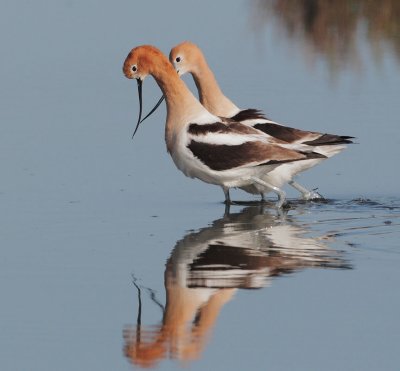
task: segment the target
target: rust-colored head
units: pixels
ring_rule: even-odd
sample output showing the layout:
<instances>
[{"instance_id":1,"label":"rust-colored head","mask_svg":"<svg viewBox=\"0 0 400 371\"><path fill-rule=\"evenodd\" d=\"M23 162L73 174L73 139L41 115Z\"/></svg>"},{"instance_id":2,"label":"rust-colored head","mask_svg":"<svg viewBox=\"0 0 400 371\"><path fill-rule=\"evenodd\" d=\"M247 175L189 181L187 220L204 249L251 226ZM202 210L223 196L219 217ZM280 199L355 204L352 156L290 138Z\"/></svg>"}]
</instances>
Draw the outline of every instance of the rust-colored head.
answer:
<instances>
[{"instance_id":1,"label":"rust-colored head","mask_svg":"<svg viewBox=\"0 0 400 371\"><path fill-rule=\"evenodd\" d=\"M141 122L142 110L142 83L146 76L150 74L155 77L161 73L160 71L164 71L170 69L172 72L173 70L167 58L160 50L153 46L149 45L144 45L133 48L126 58L123 65L123 72L126 77L130 79L136 79L138 87L139 105L139 114L137 123L132 138L133 138L138 129ZM159 102L155 107L143 120L149 116L158 106L162 102L161 98Z\"/></svg>"},{"instance_id":2,"label":"rust-colored head","mask_svg":"<svg viewBox=\"0 0 400 371\"><path fill-rule=\"evenodd\" d=\"M197 74L200 64L205 61L203 54L199 47L195 44L189 41L185 41L172 48L170 52L169 59L180 76L186 73L192 73Z\"/></svg>"},{"instance_id":3,"label":"rust-colored head","mask_svg":"<svg viewBox=\"0 0 400 371\"><path fill-rule=\"evenodd\" d=\"M160 65L162 66L167 60L166 56L158 49L156 47L149 45L144 45L133 48L126 58L123 67L123 71L125 76L130 79L138 79L143 81L146 76L153 73L155 68Z\"/></svg>"}]
</instances>

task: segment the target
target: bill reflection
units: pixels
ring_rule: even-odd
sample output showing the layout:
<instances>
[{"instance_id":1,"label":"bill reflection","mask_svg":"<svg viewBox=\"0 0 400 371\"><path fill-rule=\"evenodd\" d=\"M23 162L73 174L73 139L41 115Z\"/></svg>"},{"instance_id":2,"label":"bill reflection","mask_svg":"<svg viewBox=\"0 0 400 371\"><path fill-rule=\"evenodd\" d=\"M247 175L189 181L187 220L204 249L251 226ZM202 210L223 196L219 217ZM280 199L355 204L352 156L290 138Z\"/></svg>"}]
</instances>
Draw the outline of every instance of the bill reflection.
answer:
<instances>
[{"instance_id":1,"label":"bill reflection","mask_svg":"<svg viewBox=\"0 0 400 371\"><path fill-rule=\"evenodd\" d=\"M153 367L164 359L174 359L186 362L199 359L223 306L233 298L238 289L257 289L270 285L272 277L288 274L302 269L314 267L320 268L345 269L352 268L344 259L343 253L328 247L329 236L321 236L314 238L305 236L309 231L306 227L298 225L288 218L283 219L267 214L261 207L248 207L238 213L228 214L212 223L212 225L187 234L182 240L178 241L166 263L165 275L166 303L165 308L157 302L163 312L160 324L153 326L141 326L141 304L136 326L127 326L124 330L124 354L133 364L143 367Z\"/></svg>"}]
</instances>

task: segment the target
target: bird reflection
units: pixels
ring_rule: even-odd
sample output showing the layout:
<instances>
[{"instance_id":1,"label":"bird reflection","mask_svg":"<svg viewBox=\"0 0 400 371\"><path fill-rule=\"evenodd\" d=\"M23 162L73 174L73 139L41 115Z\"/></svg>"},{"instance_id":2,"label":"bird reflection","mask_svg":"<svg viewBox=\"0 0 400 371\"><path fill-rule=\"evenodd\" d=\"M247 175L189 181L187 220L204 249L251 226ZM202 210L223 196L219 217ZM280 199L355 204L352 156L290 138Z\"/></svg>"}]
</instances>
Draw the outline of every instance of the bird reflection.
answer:
<instances>
[{"instance_id":1,"label":"bird reflection","mask_svg":"<svg viewBox=\"0 0 400 371\"><path fill-rule=\"evenodd\" d=\"M178 241L166 263L165 276L166 302L165 309L159 302L155 302L164 309L161 324L154 326L141 326L141 299L139 290L139 314L136 326L129 326L124 329L124 354L133 364L143 367L152 367L162 360L169 358L184 361L196 360L200 357L215 322L223 306L232 299L237 289L256 289L269 285L272 277L290 273L309 267L338 268L345 269L351 266L343 259L343 253L328 247L329 236L314 238L304 236L310 231L304 226L298 225L288 217L284 218L271 215L265 212L262 207L247 207L238 213L228 214L198 231L188 233L182 240Z\"/></svg>"}]
</instances>

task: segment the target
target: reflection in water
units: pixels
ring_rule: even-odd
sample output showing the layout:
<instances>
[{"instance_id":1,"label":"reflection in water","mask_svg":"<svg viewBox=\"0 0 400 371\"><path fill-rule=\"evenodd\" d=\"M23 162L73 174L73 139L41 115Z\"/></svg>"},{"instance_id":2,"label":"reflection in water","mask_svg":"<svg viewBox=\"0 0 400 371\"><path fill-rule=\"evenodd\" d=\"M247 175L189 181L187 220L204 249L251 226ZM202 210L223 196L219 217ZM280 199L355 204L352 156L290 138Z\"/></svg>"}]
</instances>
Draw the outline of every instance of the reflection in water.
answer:
<instances>
[{"instance_id":1,"label":"reflection in water","mask_svg":"<svg viewBox=\"0 0 400 371\"><path fill-rule=\"evenodd\" d=\"M348 65L358 68L362 66L361 59L362 52L359 41L363 38L368 40L377 61L382 56L384 47L390 47L400 62L400 0L394 0L306 0L253 0L249 2L252 9L252 22L258 30L259 26L270 21L275 21L280 28L292 40L304 43L307 56L313 58L321 56L327 60L331 70L335 72Z\"/></svg>"},{"instance_id":2,"label":"reflection in water","mask_svg":"<svg viewBox=\"0 0 400 371\"><path fill-rule=\"evenodd\" d=\"M142 367L151 367L163 359L169 358L187 361L199 358L220 311L226 302L230 301L238 288L255 289L268 285L271 277L290 273L308 267L339 268L350 268L349 264L344 260L341 252L328 248L326 241L331 237L312 238L304 236L308 231L292 222L288 217L284 220L265 213L262 207L247 207L239 213L229 214L198 231L189 233L176 244L166 264L165 277L166 301L165 309L157 302L163 309L162 323L151 327L140 326L141 305L140 304L137 325L125 328L124 333L125 344L124 352L131 362Z\"/></svg>"}]
</instances>

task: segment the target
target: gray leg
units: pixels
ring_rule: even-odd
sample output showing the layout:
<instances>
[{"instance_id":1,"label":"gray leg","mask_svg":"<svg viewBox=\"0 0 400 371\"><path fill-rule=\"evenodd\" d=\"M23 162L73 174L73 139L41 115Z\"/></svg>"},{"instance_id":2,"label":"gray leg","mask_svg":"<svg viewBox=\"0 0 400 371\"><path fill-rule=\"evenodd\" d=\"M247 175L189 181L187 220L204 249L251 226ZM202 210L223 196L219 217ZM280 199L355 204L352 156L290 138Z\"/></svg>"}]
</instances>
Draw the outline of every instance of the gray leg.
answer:
<instances>
[{"instance_id":1,"label":"gray leg","mask_svg":"<svg viewBox=\"0 0 400 371\"><path fill-rule=\"evenodd\" d=\"M302 194L302 198L306 200L319 199L323 199L323 198L319 193L312 190L311 191L304 187L298 183L292 180L287 183L297 190Z\"/></svg>"},{"instance_id":2,"label":"gray leg","mask_svg":"<svg viewBox=\"0 0 400 371\"><path fill-rule=\"evenodd\" d=\"M286 198L286 195L284 191L279 188L272 185L258 178L254 177L250 178L256 183L257 183L265 187L272 189L278 196L278 202L276 203L276 207L279 208L281 208L285 202Z\"/></svg>"},{"instance_id":3,"label":"gray leg","mask_svg":"<svg viewBox=\"0 0 400 371\"><path fill-rule=\"evenodd\" d=\"M233 203L232 202L230 198L229 190L230 189L226 187L222 187L223 189L223 190L225 197L225 204L229 205Z\"/></svg>"}]
</instances>

